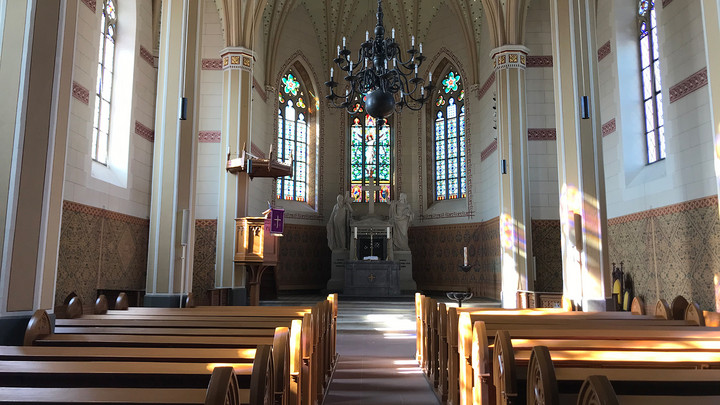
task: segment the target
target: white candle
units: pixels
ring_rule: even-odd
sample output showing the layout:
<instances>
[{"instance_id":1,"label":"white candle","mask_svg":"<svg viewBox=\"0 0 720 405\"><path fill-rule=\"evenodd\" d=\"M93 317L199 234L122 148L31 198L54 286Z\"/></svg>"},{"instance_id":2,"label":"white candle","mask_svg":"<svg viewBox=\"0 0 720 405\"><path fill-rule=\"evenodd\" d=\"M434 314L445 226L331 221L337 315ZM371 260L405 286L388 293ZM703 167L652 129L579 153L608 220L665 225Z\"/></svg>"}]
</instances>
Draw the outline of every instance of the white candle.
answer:
<instances>
[{"instance_id":1,"label":"white candle","mask_svg":"<svg viewBox=\"0 0 720 405\"><path fill-rule=\"evenodd\" d=\"M347 47L346 46L346 37L343 37L343 48Z\"/></svg>"},{"instance_id":2,"label":"white candle","mask_svg":"<svg viewBox=\"0 0 720 405\"><path fill-rule=\"evenodd\" d=\"M392 32L391 36L394 41L395 37L395 28L392 28L392 29L391 33Z\"/></svg>"},{"instance_id":3,"label":"white candle","mask_svg":"<svg viewBox=\"0 0 720 405\"><path fill-rule=\"evenodd\" d=\"M386 229L387 235L387 239L390 239L390 229L388 226Z\"/></svg>"},{"instance_id":4,"label":"white candle","mask_svg":"<svg viewBox=\"0 0 720 405\"><path fill-rule=\"evenodd\" d=\"M340 55L340 49L341 49L339 44L337 47L337 54Z\"/></svg>"},{"instance_id":5,"label":"white candle","mask_svg":"<svg viewBox=\"0 0 720 405\"><path fill-rule=\"evenodd\" d=\"M423 50L423 45L421 42L419 45L419 50L421 54Z\"/></svg>"},{"instance_id":6,"label":"white candle","mask_svg":"<svg viewBox=\"0 0 720 405\"><path fill-rule=\"evenodd\" d=\"M411 46L414 47L415 43L415 39L414 34L411 38Z\"/></svg>"},{"instance_id":7,"label":"white candle","mask_svg":"<svg viewBox=\"0 0 720 405\"><path fill-rule=\"evenodd\" d=\"M429 72L429 82L432 82L432 72Z\"/></svg>"},{"instance_id":8,"label":"white candle","mask_svg":"<svg viewBox=\"0 0 720 405\"><path fill-rule=\"evenodd\" d=\"M354 239L357 239L357 227L355 227L354 230Z\"/></svg>"},{"instance_id":9,"label":"white candle","mask_svg":"<svg viewBox=\"0 0 720 405\"><path fill-rule=\"evenodd\" d=\"M464 254L464 266L467 266L468 264L468 258L467 247L465 247L463 248Z\"/></svg>"},{"instance_id":10,"label":"white candle","mask_svg":"<svg viewBox=\"0 0 720 405\"><path fill-rule=\"evenodd\" d=\"M335 68L331 67L330 72L330 77L332 80L334 73L334 69Z\"/></svg>"},{"instance_id":11,"label":"white candle","mask_svg":"<svg viewBox=\"0 0 720 405\"><path fill-rule=\"evenodd\" d=\"M369 31L366 31L366 41L369 41Z\"/></svg>"}]
</instances>

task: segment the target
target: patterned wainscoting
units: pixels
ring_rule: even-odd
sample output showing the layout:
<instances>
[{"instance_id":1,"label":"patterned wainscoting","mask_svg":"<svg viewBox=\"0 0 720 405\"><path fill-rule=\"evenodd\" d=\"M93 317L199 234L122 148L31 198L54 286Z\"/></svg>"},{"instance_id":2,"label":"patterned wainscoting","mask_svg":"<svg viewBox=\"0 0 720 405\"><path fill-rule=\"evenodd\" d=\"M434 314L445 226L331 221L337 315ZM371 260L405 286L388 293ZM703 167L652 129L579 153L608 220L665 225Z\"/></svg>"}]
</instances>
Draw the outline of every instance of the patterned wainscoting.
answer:
<instances>
[{"instance_id":1,"label":"patterned wainscoting","mask_svg":"<svg viewBox=\"0 0 720 405\"><path fill-rule=\"evenodd\" d=\"M216 241L217 237L217 220L199 219L195 221L195 238L193 268L193 295L195 296L197 305L210 305L210 302L207 291L214 288L215 284Z\"/></svg>"},{"instance_id":2,"label":"patterned wainscoting","mask_svg":"<svg viewBox=\"0 0 720 405\"><path fill-rule=\"evenodd\" d=\"M63 206L57 278L55 305L61 305L69 293L75 292L85 304L94 302L97 289L126 289L131 290L144 289L147 265L149 220L64 200Z\"/></svg>"},{"instance_id":3,"label":"patterned wainscoting","mask_svg":"<svg viewBox=\"0 0 720 405\"><path fill-rule=\"evenodd\" d=\"M561 243L560 220L532 220L532 248L535 259L536 273L536 278L533 290L544 292L562 292L563 285L562 274L562 258Z\"/></svg>"},{"instance_id":4,"label":"patterned wainscoting","mask_svg":"<svg viewBox=\"0 0 720 405\"><path fill-rule=\"evenodd\" d=\"M624 262L624 270L633 278L636 294L643 297L648 307L653 307L658 298L663 298L670 302L676 295L682 295L688 299L697 302L703 310L716 310L720 309L714 278L720 275L720 224L717 195L620 217L609 219L609 239L610 261L615 263Z\"/></svg>"},{"instance_id":5,"label":"patterned wainscoting","mask_svg":"<svg viewBox=\"0 0 720 405\"><path fill-rule=\"evenodd\" d=\"M311 290L324 289L330 276L331 252L327 245L327 232L325 226L318 226L291 224L285 224L283 235L279 241L279 262L275 273L278 290Z\"/></svg>"},{"instance_id":6,"label":"patterned wainscoting","mask_svg":"<svg viewBox=\"0 0 720 405\"><path fill-rule=\"evenodd\" d=\"M482 223L413 227L409 231L409 242L413 257L413 276L420 291L471 291L476 296L499 300L501 287L500 270L500 257L499 222L496 218ZM468 273L462 272L458 267L463 261L463 246L468 246L468 262L474 266Z\"/></svg>"}]
</instances>

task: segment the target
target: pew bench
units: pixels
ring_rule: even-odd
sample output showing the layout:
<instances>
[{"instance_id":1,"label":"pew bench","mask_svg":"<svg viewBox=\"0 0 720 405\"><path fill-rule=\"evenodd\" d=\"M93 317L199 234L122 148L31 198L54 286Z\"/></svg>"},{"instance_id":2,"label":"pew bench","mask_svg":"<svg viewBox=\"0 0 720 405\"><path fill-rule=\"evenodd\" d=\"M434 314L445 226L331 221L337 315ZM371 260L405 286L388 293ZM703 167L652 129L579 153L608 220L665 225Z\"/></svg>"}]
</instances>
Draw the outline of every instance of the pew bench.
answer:
<instances>
[{"instance_id":1,"label":"pew bench","mask_svg":"<svg viewBox=\"0 0 720 405\"><path fill-rule=\"evenodd\" d=\"M211 372L205 386L196 388L148 388L146 383L142 386L117 387L111 386L114 375L107 374L95 375L86 370L77 374L54 374L46 369L31 379L20 380L16 377L8 381L3 377L0 387L0 403L25 404L66 404L75 403L98 404L110 403L141 404L194 404L217 405L238 405L242 404L259 405L264 404L266 392L273 389L271 380L261 381L265 374L264 367L258 367L252 374L252 381L246 389L240 387L233 367L214 367ZM37 382L39 376L48 380L47 386L6 386L5 382L12 383L13 379L22 383ZM158 385L163 385L162 381L177 385L176 375L155 375L154 382ZM257 360L258 364L271 359L269 346L261 349ZM87 387L87 379L103 381L100 387ZM27 368L19 367L20 376ZM23 362L12 362L16 367ZM146 367L148 362L141 365ZM148 369L143 369L146 374Z\"/></svg>"},{"instance_id":2,"label":"pew bench","mask_svg":"<svg viewBox=\"0 0 720 405\"><path fill-rule=\"evenodd\" d=\"M710 356L705 353L675 353L670 356L663 352L623 352L620 358L617 353L600 351L591 356L584 353L553 350L543 346L537 346L530 351L525 350L515 351L514 363L518 366L514 372L519 373L515 388L504 384L505 395L498 395L496 403L538 403L540 397L545 405L557 405L564 403L607 405L621 403L625 405L645 404L664 405L690 403L694 405L707 405L720 403L720 372L717 354ZM603 391L612 393L616 403L607 398L600 399L600 395L589 395L584 381L600 375L607 383Z\"/></svg>"}]
</instances>

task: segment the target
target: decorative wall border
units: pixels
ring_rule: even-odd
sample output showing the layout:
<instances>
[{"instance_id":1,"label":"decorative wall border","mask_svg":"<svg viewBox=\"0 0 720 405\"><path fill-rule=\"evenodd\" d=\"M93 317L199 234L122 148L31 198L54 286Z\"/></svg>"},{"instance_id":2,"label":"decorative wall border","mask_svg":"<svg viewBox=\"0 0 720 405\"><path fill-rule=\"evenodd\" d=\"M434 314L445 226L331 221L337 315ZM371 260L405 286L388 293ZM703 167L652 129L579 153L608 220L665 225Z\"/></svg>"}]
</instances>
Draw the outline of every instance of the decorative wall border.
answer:
<instances>
[{"instance_id":1,"label":"decorative wall border","mask_svg":"<svg viewBox=\"0 0 720 405\"><path fill-rule=\"evenodd\" d=\"M263 102L267 102L267 94L259 83L253 75L253 88L257 91Z\"/></svg>"},{"instance_id":2,"label":"decorative wall border","mask_svg":"<svg viewBox=\"0 0 720 405\"><path fill-rule=\"evenodd\" d=\"M135 133L145 139L151 142L154 142L154 130L144 125L138 121L136 121L135 124Z\"/></svg>"},{"instance_id":3,"label":"decorative wall border","mask_svg":"<svg viewBox=\"0 0 720 405\"><path fill-rule=\"evenodd\" d=\"M485 82L480 88L478 92L478 99L480 99L488 92L495 81L495 72L493 71Z\"/></svg>"},{"instance_id":4,"label":"decorative wall border","mask_svg":"<svg viewBox=\"0 0 720 405\"><path fill-rule=\"evenodd\" d=\"M613 118L611 120L606 123L602 125L602 136L604 137L616 132L616 120L617 119Z\"/></svg>"},{"instance_id":5,"label":"decorative wall border","mask_svg":"<svg viewBox=\"0 0 720 405\"><path fill-rule=\"evenodd\" d=\"M705 67L670 88L670 103L673 103L693 92L707 85L708 83L708 79L707 68Z\"/></svg>"},{"instance_id":6,"label":"decorative wall border","mask_svg":"<svg viewBox=\"0 0 720 405\"><path fill-rule=\"evenodd\" d=\"M209 59L203 58L201 62L201 70L222 70L223 59L219 58L213 59Z\"/></svg>"},{"instance_id":7,"label":"decorative wall border","mask_svg":"<svg viewBox=\"0 0 720 405\"><path fill-rule=\"evenodd\" d=\"M96 11L96 0L81 0L83 4L85 4L94 14Z\"/></svg>"},{"instance_id":8,"label":"decorative wall border","mask_svg":"<svg viewBox=\"0 0 720 405\"><path fill-rule=\"evenodd\" d=\"M217 219L196 219L195 222L195 226L198 227L213 227L217 228Z\"/></svg>"},{"instance_id":9,"label":"decorative wall border","mask_svg":"<svg viewBox=\"0 0 720 405\"><path fill-rule=\"evenodd\" d=\"M552 141L556 140L556 128L528 128L528 141Z\"/></svg>"},{"instance_id":10,"label":"decorative wall border","mask_svg":"<svg viewBox=\"0 0 720 405\"><path fill-rule=\"evenodd\" d=\"M602 60L611 53L611 44L609 40L599 48L597 52L598 56L598 62Z\"/></svg>"},{"instance_id":11,"label":"decorative wall border","mask_svg":"<svg viewBox=\"0 0 720 405\"><path fill-rule=\"evenodd\" d=\"M450 212L435 214L422 214L417 217L421 221L436 219L457 218L466 217L470 217L474 215L474 211L470 211L464 212ZM429 226L435 226L434 224Z\"/></svg>"},{"instance_id":12,"label":"decorative wall border","mask_svg":"<svg viewBox=\"0 0 720 405\"><path fill-rule=\"evenodd\" d=\"M221 143L221 131L217 130L218 131L212 130L207 130L205 131L199 131L198 136L198 142L203 143Z\"/></svg>"},{"instance_id":13,"label":"decorative wall border","mask_svg":"<svg viewBox=\"0 0 720 405\"><path fill-rule=\"evenodd\" d=\"M711 196L705 197L680 203L649 210L631 214L619 217L608 219L608 226L616 225L640 220L688 211L718 205L718 195L713 195Z\"/></svg>"},{"instance_id":14,"label":"decorative wall border","mask_svg":"<svg viewBox=\"0 0 720 405\"><path fill-rule=\"evenodd\" d=\"M72 96L87 106L89 103L89 90L77 82L73 81L72 92Z\"/></svg>"},{"instance_id":15,"label":"decorative wall border","mask_svg":"<svg viewBox=\"0 0 720 405\"><path fill-rule=\"evenodd\" d=\"M285 218L293 219L308 220L318 221L322 221L324 218L320 213L316 213L306 214L294 212L290 212L286 211L284 215Z\"/></svg>"},{"instance_id":16,"label":"decorative wall border","mask_svg":"<svg viewBox=\"0 0 720 405\"><path fill-rule=\"evenodd\" d=\"M104 218L137 225L149 226L150 221L146 218L142 218L116 212L79 203L67 200L63 200L63 210L65 210L92 215L98 217Z\"/></svg>"},{"instance_id":17,"label":"decorative wall border","mask_svg":"<svg viewBox=\"0 0 720 405\"><path fill-rule=\"evenodd\" d=\"M544 68L553 67L553 59L552 55L527 55L527 68Z\"/></svg>"},{"instance_id":18,"label":"decorative wall border","mask_svg":"<svg viewBox=\"0 0 720 405\"><path fill-rule=\"evenodd\" d=\"M484 149L481 153L481 161L483 161L487 159L491 154L497 150L497 139L494 139L490 144L489 146Z\"/></svg>"},{"instance_id":19,"label":"decorative wall border","mask_svg":"<svg viewBox=\"0 0 720 405\"><path fill-rule=\"evenodd\" d=\"M150 66L154 68L155 66L154 59L154 55L147 49L144 46L140 45L139 54L142 59L147 62Z\"/></svg>"}]
</instances>

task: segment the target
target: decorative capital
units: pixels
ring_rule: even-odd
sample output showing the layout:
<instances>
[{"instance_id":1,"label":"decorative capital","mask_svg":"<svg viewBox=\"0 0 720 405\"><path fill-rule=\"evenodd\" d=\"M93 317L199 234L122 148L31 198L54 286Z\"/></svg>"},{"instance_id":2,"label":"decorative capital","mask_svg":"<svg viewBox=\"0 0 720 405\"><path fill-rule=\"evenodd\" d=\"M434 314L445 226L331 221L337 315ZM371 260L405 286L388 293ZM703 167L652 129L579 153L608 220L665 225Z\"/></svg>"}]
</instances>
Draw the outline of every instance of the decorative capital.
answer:
<instances>
[{"instance_id":1,"label":"decorative capital","mask_svg":"<svg viewBox=\"0 0 720 405\"><path fill-rule=\"evenodd\" d=\"M526 69L527 65L527 57L529 49L521 45L505 45L492 50L490 55L493 61L494 70L509 69Z\"/></svg>"},{"instance_id":2,"label":"decorative capital","mask_svg":"<svg viewBox=\"0 0 720 405\"><path fill-rule=\"evenodd\" d=\"M256 60L254 52L252 50L242 47L229 47L222 50L220 53L222 61L222 70L236 70L240 69L252 72L255 60Z\"/></svg>"}]
</instances>

